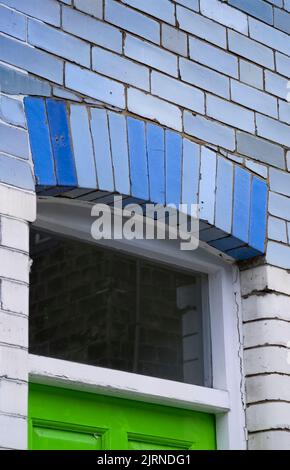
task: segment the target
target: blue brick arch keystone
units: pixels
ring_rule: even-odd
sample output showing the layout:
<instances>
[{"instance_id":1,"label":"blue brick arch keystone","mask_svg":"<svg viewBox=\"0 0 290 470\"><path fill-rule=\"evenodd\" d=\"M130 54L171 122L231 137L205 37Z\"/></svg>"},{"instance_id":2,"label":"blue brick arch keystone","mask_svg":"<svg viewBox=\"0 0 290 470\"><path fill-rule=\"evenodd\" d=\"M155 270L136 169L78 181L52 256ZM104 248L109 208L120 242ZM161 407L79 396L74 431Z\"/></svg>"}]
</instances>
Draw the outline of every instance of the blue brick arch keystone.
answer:
<instances>
[{"instance_id":1,"label":"blue brick arch keystone","mask_svg":"<svg viewBox=\"0 0 290 470\"><path fill-rule=\"evenodd\" d=\"M61 100L28 97L24 100L36 181L36 190L39 194L56 196L69 191L71 196L90 201L115 193L119 193L132 199L161 204L200 203L200 239L219 250L238 260L248 259L265 253L266 221L268 190L266 182L244 169L207 148L199 145L182 136L177 132L165 129L161 126L115 112L78 104L71 104Z\"/></svg>"}]
</instances>

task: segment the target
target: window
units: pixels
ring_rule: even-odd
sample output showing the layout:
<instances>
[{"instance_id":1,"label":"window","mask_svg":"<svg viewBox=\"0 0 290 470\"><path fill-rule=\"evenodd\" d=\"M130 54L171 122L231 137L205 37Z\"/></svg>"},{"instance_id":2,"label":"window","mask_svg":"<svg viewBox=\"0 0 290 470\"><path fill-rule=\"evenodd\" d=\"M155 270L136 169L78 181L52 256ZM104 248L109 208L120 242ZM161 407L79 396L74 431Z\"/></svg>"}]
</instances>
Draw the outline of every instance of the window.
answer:
<instances>
[{"instance_id":1,"label":"window","mask_svg":"<svg viewBox=\"0 0 290 470\"><path fill-rule=\"evenodd\" d=\"M34 354L130 372L203 386L211 386L209 342L203 333L204 324L208 324L207 315L207 275L188 272L88 244L67 238L61 238L38 231L31 231L31 256L33 261L31 275L30 302L30 352Z\"/></svg>"},{"instance_id":2,"label":"window","mask_svg":"<svg viewBox=\"0 0 290 470\"><path fill-rule=\"evenodd\" d=\"M38 218L32 231L31 242L31 254L33 261L31 276L30 317L30 340L29 375L31 384L40 384L143 402L215 414L218 449L245 449L241 346L239 272L232 264L202 244L196 251L181 251L179 240L108 240L96 242L90 235L92 220L90 203L62 198L38 198ZM67 292L72 283L67 278L80 270L72 292ZM150 354L161 345L163 349L152 364ZM153 345L143 348L146 333ZM94 297L90 306L89 297Z\"/></svg>"}]
</instances>

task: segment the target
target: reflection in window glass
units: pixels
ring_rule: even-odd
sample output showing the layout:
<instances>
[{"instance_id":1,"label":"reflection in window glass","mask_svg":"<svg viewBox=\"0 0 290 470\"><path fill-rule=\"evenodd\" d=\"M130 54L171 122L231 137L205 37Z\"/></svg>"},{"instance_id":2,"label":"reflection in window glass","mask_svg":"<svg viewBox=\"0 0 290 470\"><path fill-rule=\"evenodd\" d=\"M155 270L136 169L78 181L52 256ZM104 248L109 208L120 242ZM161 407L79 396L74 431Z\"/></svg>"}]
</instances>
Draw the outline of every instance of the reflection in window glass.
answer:
<instances>
[{"instance_id":1,"label":"reflection in window glass","mask_svg":"<svg viewBox=\"0 0 290 470\"><path fill-rule=\"evenodd\" d=\"M174 269L76 241L59 238L33 231L31 238L31 255L33 262L31 273L30 304L30 352L34 354L173 380L205 386L205 368L209 367L204 359L208 341L204 341L203 325L206 312L202 312L205 302L202 298L203 286L207 281L204 275L181 272Z\"/></svg>"}]
</instances>

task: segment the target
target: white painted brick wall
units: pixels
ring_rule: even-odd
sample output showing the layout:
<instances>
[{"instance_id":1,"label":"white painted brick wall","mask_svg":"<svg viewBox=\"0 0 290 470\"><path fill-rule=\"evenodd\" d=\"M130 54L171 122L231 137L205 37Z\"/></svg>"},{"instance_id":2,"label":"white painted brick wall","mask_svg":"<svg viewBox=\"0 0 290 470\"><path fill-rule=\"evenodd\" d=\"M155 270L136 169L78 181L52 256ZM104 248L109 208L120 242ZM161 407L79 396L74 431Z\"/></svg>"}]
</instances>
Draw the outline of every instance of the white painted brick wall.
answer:
<instances>
[{"instance_id":1,"label":"white painted brick wall","mask_svg":"<svg viewBox=\"0 0 290 470\"><path fill-rule=\"evenodd\" d=\"M151 75L151 92L155 95L168 101L172 101L177 104L185 108L190 109L197 112L201 114L205 114L205 98L204 93L197 89L189 85L183 83L176 79L171 78L165 75L158 72L153 71Z\"/></svg>"},{"instance_id":2,"label":"white painted brick wall","mask_svg":"<svg viewBox=\"0 0 290 470\"><path fill-rule=\"evenodd\" d=\"M184 8L177 6L177 20L180 28L211 43L215 44L221 47L226 48L227 41L227 37L226 28L218 24L207 18L202 17L198 14L191 12Z\"/></svg>"},{"instance_id":3,"label":"white painted brick wall","mask_svg":"<svg viewBox=\"0 0 290 470\"><path fill-rule=\"evenodd\" d=\"M223 51L216 47L206 43L198 39L194 38L190 38L189 43L190 58L195 61L205 65L216 70L231 77L238 78L238 61L235 56Z\"/></svg>"},{"instance_id":4,"label":"white painted brick wall","mask_svg":"<svg viewBox=\"0 0 290 470\"><path fill-rule=\"evenodd\" d=\"M129 8L124 5L122 5L114 0L105 0L105 18L108 22L113 24L126 30L136 34L155 43L160 44L160 24L146 16Z\"/></svg>"},{"instance_id":5,"label":"white painted brick wall","mask_svg":"<svg viewBox=\"0 0 290 470\"><path fill-rule=\"evenodd\" d=\"M95 19L89 16L70 8L64 8L62 12L62 25L64 30L72 34L88 41L91 43L99 45L117 52L121 52L122 48L122 36L120 31L115 27Z\"/></svg>"},{"instance_id":6,"label":"white painted brick wall","mask_svg":"<svg viewBox=\"0 0 290 470\"><path fill-rule=\"evenodd\" d=\"M133 88L129 88L128 93L128 109L132 112L136 114L140 114L141 113L150 119L154 119L161 124L180 131L182 130L182 116L181 112L178 107L145 93Z\"/></svg>"},{"instance_id":7,"label":"white painted brick wall","mask_svg":"<svg viewBox=\"0 0 290 470\"><path fill-rule=\"evenodd\" d=\"M104 101L120 108L125 108L125 94L123 85L88 70L82 69L77 66L67 63L65 71L65 83L68 88L78 92L85 93L89 96L98 100Z\"/></svg>"},{"instance_id":8,"label":"white painted brick wall","mask_svg":"<svg viewBox=\"0 0 290 470\"><path fill-rule=\"evenodd\" d=\"M229 50L239 55L256 63L266 67L270 69L274 69L274 55L273 51L269 48L240 34L233 31L229 30L228 35L229 46Z\"/></svg>"},{"instance_id":9,"label":"white painted brick wall","mask_svg":"<svg viewBox=\"0 0 290 470\"><path fill-rule=\"evenodd\" d=\"M76 8L97 18L98 18L102 19L103 15L103 0L74 0L74 4L75 8Z\"/></svg>"},{"instance_id":10,"label":"white painted brick wall","mask_svg":"<svg viewBox=\"0 0 290 470\"><path fill-rule=\"evenodd\" d=\"M125 46L124 51L125 55L135 60L167 73L170 75L177 77L178 73L177 64L177 58L174 54L154 45L143 41L130 35L126 35Z\"/></svg>"},{"instance_id":11,"label":"white painted brick wall","mask_svg":"<svg viewBox=\"0 0 290 470\"><path fill-rule=\"evenodd\" d=\"M238 10L220 2L217 0L200 0L200 5L201 13L206 16L232 29L234 29L242 33L247 34L248 32L248 20L247 15L239 11Z\"/></svg>"},{"instance_id":12,"label":"white painted brick wall","mask_svg":"<svg viewBox=\"0 0 290 470\"><path fill-rule=\"evenodd\" d=\"M123 3L129 5L133 7L149 14L150 15L160 19L171 24L175 25L175 13L174 4L169 0L159 0L156 3L156 0L122 0Z\"/></svg>"},{"instance_id":13,"label":"white painted brick wall","mask_svg":"<svg viewBox=\"0 0 290 470\"><path fill-rule=\"evenodd\" d=\"M212 117L221 122L228 124L233 127L253 133L255 129L254 114L253 112L241 107L237 105L216 97L209 95L207 97L207 114Z\"/></svg>"},{"instance_id":14,"label":"white painted brick wall","mask_svg":"<svg viewBox=\"0 0 290 470\"><path fill-rule=\"evenodd\" d=\"M229 99L230 95L230 79L213 70L189 60L181 58L179 62L181 79L186 82L190 83L213 93L219 96Z\"/></svg>"},{"instance_id":15,"label":"white painted brick wall","mask_svg":"<svg viewBox=\"0 0 290 470\"><path fill-rule=\"evenodd\" d=\"M33 45L50 52L58 56L62 57L86 67L90 67L90 48L89 44L66 33L61 32L57 29L34 20L28 20L28 42Z\"/></svg>"},{"instance_id":16,"label":"white painted brick wall","mask_svg":"<svg viewBox=\"0 0 290 470\"><path fill-rule=\"evenodd\" d=\"M15 9L16 10L43 21L56 26L60 26L60 6L57 1L53 0L43 0L41 3L37 0L27 0L23 1L15 0L0 0L3 4Z\"/></svg>"},{"instance_id":17,"label":"white painted brick wall","mask_svg":"<svg viewBox=\"0 0 290 470\"><path fill-rule=\"evenodd\" d=\"M246 107L260 112L267 115L278 119L278 106L277 99L271 96L264 92L255 89L247 85L241 83L235 80L231 80L231 96L232 100Z\"/></svg>"},{"instance_id":18,"label":"white painted brick wall","mask_svg":"<svg viewBox=\"0 0 290 470\"><path fill-rule=\"evenodd\" d=\"M118 80L119 81L130 84L139 88L149 91L150 86L149 81L149 69L130 60L128 60L118 55L95 46L92 51L92 66L94 70L102 74Z\"/></svg>"}]
</instances>

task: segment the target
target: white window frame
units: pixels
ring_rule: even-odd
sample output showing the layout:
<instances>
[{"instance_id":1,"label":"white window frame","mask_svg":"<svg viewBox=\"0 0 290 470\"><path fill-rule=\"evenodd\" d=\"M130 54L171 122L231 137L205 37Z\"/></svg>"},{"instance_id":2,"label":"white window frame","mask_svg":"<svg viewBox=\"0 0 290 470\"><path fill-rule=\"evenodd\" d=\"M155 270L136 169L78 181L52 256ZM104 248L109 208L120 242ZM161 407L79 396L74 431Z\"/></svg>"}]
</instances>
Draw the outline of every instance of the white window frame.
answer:
<instances>
[{"instance_id":1,"label":"white window frame","mask_svg":"<svg viewBox=\"0 0 290 470\"><path fill-rule=\"evenodd\" d=\"M240 289L239 272L232 262L224 256L218 256L215 251L203 244L196 251L180 251L179 241L149 240L107 240L98 242L98 244L180 268L204 273L208 275L212 364L213 388L203 387L125 372L39 356L29 354L29 380L34 383L45 384L143 401L214 413L216 417L217 448L223 450L246 449L246 439L243 368L242 363ZM92 221L90 214L91 206L87 203L68 201L55 198L44 199L38 201L38 217L34 226L45 230L92 243L90 232Z\"/></svg>"}]
</instances>

